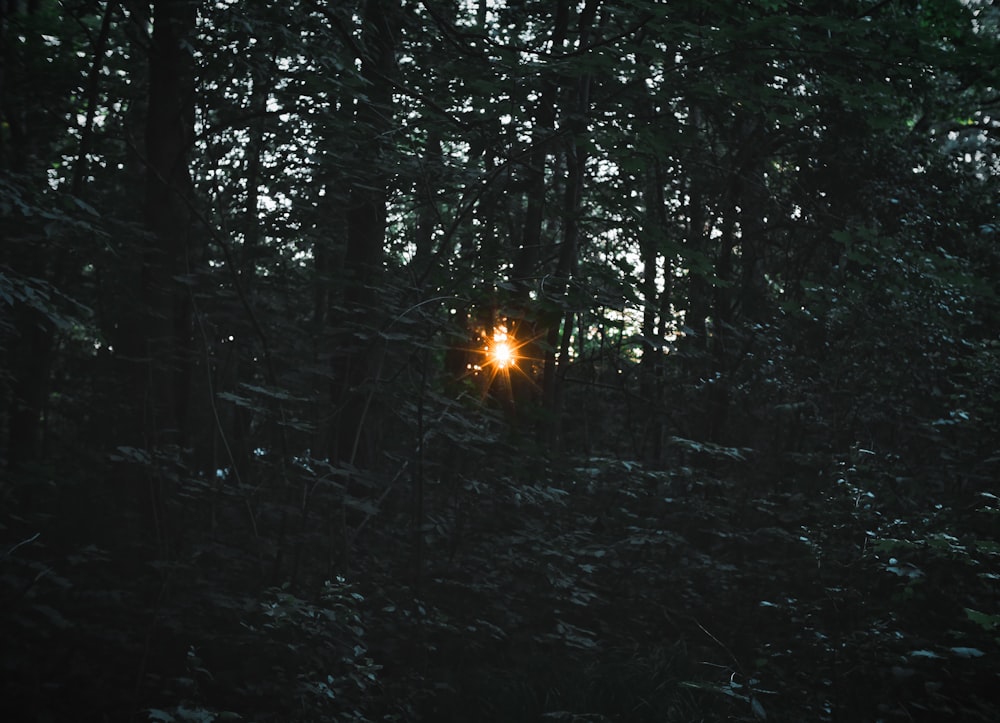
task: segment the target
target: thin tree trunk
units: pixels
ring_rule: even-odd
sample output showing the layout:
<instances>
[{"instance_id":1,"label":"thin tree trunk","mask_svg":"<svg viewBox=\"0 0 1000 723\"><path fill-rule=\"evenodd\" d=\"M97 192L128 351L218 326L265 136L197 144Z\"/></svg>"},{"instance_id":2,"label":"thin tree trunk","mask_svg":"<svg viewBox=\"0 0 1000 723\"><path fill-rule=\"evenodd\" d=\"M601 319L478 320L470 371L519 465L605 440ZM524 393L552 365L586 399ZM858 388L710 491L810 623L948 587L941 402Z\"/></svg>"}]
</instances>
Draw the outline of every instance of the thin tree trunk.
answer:
<instances>
[{"instance_id":1,"label":"thin tree trunk","mask_svg":"<svg viewBox=\"0 0 1000 723\"><path fill-rule=\"evenodd\" d=\"M658 462L662 456L663 417L660 405L662 397L663 347L670 319L671 275L671 261L668 254L663 254L663 265L659 264L661 246L667 232L667 223L665 214L664 181L661 165L656 161L649 171L644 194L646 224L640 241L643 269L642 292L643 296L642 353L640 368L640 388L642 398L648 400L648 416L643 444L644 455L651 461ZM658 289L657 278L662 270L664 287L662 292Z\"/></svg>"},{"instance_id":2,"label":"thin tree trunk","mask_svg":"<svg viewBox=\"0 0 1000 723\"><path fill-rule=\"evenodd\" d=\"M118 8L118 0L107 0L100 27L93 49L91 66L89 71L85 93L86 109L77 158L73 171L71 186L71 193L78 197L82 196L84 184L89 166L89 156L93 146L94 130L93 123L97 105L101 71L105 63L105 51L110 33L111 21Z\"/></svg>"}]
</instances>

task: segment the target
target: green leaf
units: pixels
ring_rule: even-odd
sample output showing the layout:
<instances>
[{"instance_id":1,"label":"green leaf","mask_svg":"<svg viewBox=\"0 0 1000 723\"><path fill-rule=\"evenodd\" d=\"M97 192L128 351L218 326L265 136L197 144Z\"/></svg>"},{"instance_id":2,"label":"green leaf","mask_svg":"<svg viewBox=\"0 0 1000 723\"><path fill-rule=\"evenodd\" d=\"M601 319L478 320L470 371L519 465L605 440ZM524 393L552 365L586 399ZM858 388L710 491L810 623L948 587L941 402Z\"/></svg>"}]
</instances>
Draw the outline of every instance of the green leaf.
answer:
<instances>
[{"instance_id":1,"label":"green leaf","mask_svg":"<svg viewBox=\"0 0 1000 723\"><path fill-rule=\"evenodd\" d=\"M971 608L965 608L965 613L969 619L982 627L986 631L991 632L1000 629L1000 614L987 614Z\"/></svg>"}]
</instances>

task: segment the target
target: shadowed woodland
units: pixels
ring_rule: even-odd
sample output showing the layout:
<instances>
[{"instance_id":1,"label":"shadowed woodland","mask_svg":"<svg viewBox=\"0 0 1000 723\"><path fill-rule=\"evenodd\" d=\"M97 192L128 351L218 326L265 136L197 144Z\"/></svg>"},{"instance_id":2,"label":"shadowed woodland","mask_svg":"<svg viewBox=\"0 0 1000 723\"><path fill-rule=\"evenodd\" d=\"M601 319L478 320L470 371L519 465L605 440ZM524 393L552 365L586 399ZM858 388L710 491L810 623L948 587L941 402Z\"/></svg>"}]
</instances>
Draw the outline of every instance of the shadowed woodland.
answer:
<instances>
[{"instance_id":1,"label":"shadowed woodland","mask_svg":"<svg viewBox=\"0 0 1000 723\"><path fill-rule=\"evenodd\" d=\"M1000 9L986 0L718 0L287 0L0 0L0 717L16 722L607 721L998 721L1000 707Z\"/></svg>"}]
</instances>

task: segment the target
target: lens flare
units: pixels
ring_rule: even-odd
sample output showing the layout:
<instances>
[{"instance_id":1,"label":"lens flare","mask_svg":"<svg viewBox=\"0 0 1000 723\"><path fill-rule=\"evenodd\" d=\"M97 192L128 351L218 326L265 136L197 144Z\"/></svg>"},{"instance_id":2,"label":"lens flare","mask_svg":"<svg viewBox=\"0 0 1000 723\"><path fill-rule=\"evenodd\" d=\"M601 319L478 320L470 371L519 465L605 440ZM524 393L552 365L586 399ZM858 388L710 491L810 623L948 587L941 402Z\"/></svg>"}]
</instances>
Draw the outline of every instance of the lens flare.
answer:
<instances>
[{"instance_id":1,"label":"lens flare","mask_svg":"<svg viewBox=\"0 0 1000 723\"><path fill-rule=\"evenodd\" d=\"M518 347L517 341L509 334L506 325L500 325L493 328L492 339L484 345L485 371L488 375L488 381L487 388L499 379L509 390L511 369L517 369Z\"/></svg>"},{"instance_id":2,"label":"lens flare","mask_svg":"<svg viewBox=\"0 0 1000 723\"><path fill-rule=\"evenodd\" d=\"M494 345L489 351L492 363L495 366L499 369L505 369L514 364L516 360L516 354L512 345L505 339L501 341L495 341Z\"/></svg>"},{"instance_id":3,"label":"lens flare","mask_svg":"<svg viewBox=\"0 0 1000 723\"><path fill-rule=\"evenodd\" d=\"M477 343L467 351L474 353L466 365L467 375L477 377L484 398L490 394L513 401L514 391L512 382L515 375L526 383L536 387L533 376L540 361L527 353L537 337L526 339L518 338L516 328L509 330L506 324L502 323L487 329L480 328L477 332Z\"/></svg>"}]
</instances>

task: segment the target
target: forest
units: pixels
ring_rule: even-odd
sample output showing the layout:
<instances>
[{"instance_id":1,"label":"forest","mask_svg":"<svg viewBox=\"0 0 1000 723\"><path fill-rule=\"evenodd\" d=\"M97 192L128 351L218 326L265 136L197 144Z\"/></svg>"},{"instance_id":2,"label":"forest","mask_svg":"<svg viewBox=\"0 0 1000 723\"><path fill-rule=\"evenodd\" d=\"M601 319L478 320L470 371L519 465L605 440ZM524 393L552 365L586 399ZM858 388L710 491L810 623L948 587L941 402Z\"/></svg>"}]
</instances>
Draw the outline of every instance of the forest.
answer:
<instances>
[{"instance_id":1,"label":"forest","mask_svg":"<svg viewBox=\"0 0 1000 723\"><path fill-rule=\"evenodd\" d=\"M0 719L17 723L78 721L171 723L379 721L587 723L1000 721L1000 5L976 0L0 0Z\"/></svg>"}]
</instances>

